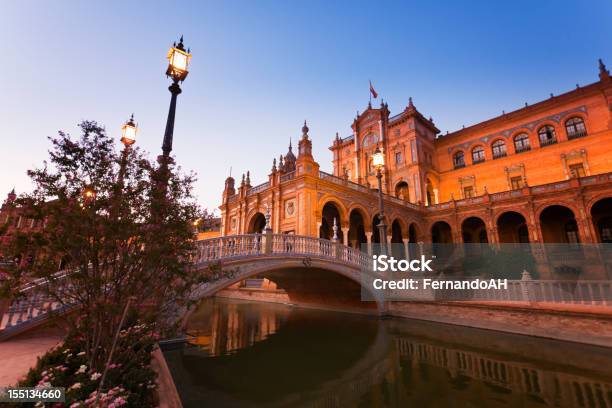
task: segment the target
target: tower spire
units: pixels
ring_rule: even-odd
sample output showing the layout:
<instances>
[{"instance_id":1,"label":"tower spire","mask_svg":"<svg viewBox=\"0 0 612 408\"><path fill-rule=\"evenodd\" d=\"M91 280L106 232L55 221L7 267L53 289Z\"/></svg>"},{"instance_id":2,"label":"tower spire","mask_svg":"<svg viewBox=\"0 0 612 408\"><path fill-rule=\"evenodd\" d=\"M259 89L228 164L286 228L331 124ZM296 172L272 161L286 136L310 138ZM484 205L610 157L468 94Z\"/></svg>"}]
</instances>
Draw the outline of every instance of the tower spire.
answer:
<instances>
[{"instance_id":1,"label":"tower spire","mask_svg":"<svg viewBox=\"0 0 612 408\"><path fill-rule=\"evenodd\" d=\"M599 77L601 81L609 80L611 78L609 70L607 70L606 66L603 62L601 58L598 60L599 66Z\"/></svg>"}]
</instances>

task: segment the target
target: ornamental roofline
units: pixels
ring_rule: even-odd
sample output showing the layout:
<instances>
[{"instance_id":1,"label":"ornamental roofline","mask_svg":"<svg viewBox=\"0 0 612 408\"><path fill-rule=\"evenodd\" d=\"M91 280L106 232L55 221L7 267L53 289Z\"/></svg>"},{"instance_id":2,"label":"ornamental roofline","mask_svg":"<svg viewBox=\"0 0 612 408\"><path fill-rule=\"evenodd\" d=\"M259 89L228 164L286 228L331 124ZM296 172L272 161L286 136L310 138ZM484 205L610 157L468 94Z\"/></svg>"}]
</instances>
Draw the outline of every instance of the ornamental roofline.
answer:
<instances>
[{"instance_id":1,"label":"ornamental roofline","mask_svg":"<svg viewBox=\"0 0 612 408\"><path fill-rule=\"evenodd\" d=\"M542 111L548 110L556 105L568 103L590 94L600 93L603 89L610 87L610 84L597 81L584 86L579 86L578 83L576 88L556 96L552 94L549 98L520 108L510 112L504 112L500 115L486 120L443 135L441 133L435 140L436 144L440 143L453 142L460 136L467 135L487 129L489 127L495 127L507 122L533 115Z\"/></svg>"}]
</instances>

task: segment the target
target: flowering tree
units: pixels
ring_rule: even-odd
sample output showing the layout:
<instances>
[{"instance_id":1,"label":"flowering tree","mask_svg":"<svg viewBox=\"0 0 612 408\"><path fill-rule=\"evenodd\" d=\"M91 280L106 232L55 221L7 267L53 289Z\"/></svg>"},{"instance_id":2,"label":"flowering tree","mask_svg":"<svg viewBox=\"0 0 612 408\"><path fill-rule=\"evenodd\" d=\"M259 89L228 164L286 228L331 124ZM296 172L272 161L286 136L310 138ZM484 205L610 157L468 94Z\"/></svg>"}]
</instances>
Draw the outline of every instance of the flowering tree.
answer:
<instances>
[{"instance_id":1,"label":"flowering tree","mask_svg":"<svg viewBox=\"0 0 612 408\"><path fill-rule=\"evenodd\" d=\"M78 140L63 132L51 140L50 160L43 167L27 172L35 185L34 191L19 198L17 203L23 207L28 218L44 221L45 227L39 232L17 236L10 243L13 254L24 254L29 261L15 267L4 289L16 293L17 288L29 279L44 278L50 280L49 295L75 312L67 314L68 324L82 334L88 366L100 370L107 360L126 305L142 320L155 321L160 328L169 309L175 310L185 304L189 290L201 278L188 268L194 246L193 221L207 215L195 204L192 188L195 179L193 174L183 175L172 163L163 176L164 183L161 187L156 167L138 148L131 147L122 153L115 151L114 142L96 122L86 121L79 124L82 132ZM59 264L66 273L58 277Z\"/></svg>"}]
</instances>

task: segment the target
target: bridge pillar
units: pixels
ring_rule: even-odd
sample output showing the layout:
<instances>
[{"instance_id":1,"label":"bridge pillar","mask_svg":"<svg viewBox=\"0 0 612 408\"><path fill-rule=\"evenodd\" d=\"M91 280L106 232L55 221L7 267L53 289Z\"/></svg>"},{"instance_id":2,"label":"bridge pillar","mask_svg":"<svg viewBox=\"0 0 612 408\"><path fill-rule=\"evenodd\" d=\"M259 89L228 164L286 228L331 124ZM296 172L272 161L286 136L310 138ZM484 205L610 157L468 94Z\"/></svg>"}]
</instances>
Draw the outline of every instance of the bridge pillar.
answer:
<instances>
[{"instance_id":1,"label":"bridge pillar","mask_svg":"<svg viewBox=\"0 0 612 408\"><path fill-rule=\"evenodd\" d=\"M366 237L367 241L368 254L371 256L372 254L372 232L365 232Z\"/></svg>"},{"instance_id":2,"label":"bridge pillar","mask_svg":"<svg viewBox=\"0 0 612 408\"><path fill-rule=\"evenodd\" d=\"M263 253L268 254L272 253L272 246L273 240L272 233L272 229L268 228L266 228L264 233L262 237L263 241Z\"/></svg>"}]
</instances>

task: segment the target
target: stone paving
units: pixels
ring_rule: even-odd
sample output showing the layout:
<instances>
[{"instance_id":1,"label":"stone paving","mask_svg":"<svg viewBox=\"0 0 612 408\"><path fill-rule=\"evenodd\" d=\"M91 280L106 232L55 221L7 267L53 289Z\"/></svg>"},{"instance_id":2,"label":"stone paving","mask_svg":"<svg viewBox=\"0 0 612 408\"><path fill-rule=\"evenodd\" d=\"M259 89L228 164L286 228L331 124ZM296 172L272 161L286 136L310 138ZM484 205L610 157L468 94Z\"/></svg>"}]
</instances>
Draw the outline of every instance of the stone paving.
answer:
<instances>
[{"instance_id":1,"label":"stone paving","mask_svg":"<svg viewBox=\"0 0 612 408\"><path fill-rule=\"evenodd\" d=\"M54 327L43 327L27 332L5 341L0 342L0 386L4 386L15 385L17 381L24 377L30 368L35 365L37 358L54 346L60 343L64 333L62 329Z\"/></svg>"}]
</instances>

